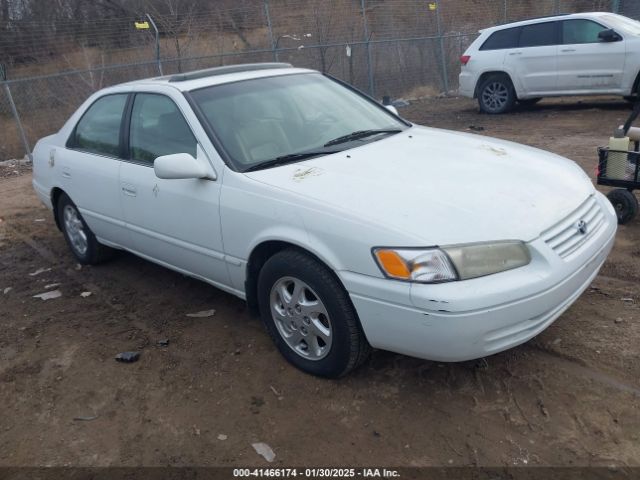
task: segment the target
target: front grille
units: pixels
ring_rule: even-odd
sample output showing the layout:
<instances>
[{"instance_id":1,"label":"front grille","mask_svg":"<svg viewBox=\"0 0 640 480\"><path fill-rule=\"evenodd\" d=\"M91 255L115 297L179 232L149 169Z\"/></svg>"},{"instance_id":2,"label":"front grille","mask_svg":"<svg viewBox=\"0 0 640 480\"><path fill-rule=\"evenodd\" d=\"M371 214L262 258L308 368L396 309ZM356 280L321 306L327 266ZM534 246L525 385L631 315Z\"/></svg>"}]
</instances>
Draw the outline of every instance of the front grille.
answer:
<instances>
[{"instance_id":1,"label":"front grille","mask_svg":"<svg viewBox=\"0 0 640 480\"><path fill-rule=\"evenodd\" d=\"M601 228L604 222L604 217L599 204L593 195L592 195L577 209L564 219L541 234L544 241L563 259L575 252L590 238ZM583 221L587 230L583 233L581 232L579 226Z\"/></svg>"}]
</instances>

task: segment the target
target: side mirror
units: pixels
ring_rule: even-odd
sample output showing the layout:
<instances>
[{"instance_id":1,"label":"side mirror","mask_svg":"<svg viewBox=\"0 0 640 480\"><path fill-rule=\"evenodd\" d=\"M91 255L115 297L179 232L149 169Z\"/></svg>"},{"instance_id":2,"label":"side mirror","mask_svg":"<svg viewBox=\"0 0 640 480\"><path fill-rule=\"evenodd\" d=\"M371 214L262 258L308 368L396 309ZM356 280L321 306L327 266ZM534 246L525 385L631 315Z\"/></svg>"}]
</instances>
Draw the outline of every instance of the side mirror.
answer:
<instances>
[{"instance_id":1,"label":"side mirror","mask_svg":"<svg viewBox=\"0 0 640 480\"><path fill-rule=\"evenodd\" d=\"M622 38L615 30L611 29L607 29L602 31L598 33L598 39L603 42L614 42L622 40Z\"/></svg>"},{"instance_id":2,"label":"side mirror","mask_svg":"<svg viewBox=\"0 0 640 480\"><path fill-rule=\"evenodd\" d=\"M208 177L208 174L204 166L199 163L193 156L187 153L180 153L168 155L158 157L154 162L154 172L157 177L163 179L195 179Z\"/></svg>"},{"instance_id":3,"label":"side mirror","mask_svg":"<svg viewBox=\"0 0 640 480\"><path fill-rule=\"evenodd\" d=\"M399 116L399 115L398 111L395 106L388 104L390 105L385 105L385 108L389 110L391 112L397 116Z\"/></svg>"}]
</instances>

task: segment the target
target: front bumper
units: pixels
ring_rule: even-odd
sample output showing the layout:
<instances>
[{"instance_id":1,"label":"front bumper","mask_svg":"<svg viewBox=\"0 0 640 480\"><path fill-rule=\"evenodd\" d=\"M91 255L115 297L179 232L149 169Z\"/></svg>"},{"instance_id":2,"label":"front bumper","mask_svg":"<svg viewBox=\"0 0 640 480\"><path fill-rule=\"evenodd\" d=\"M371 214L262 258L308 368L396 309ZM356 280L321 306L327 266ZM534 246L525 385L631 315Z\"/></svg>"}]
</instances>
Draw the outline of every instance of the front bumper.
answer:
<instances>
[{"instance_id":1,"label":"front bumper","mask_svg":"<svg viewBox=\"0 0 640 480\"><path fill-rule=\"evenodd\" d=\"M600 194L596 194L605 215L605 221L598 231L570 258L562 259L540 238L530 243L533 260L528 266L472 280L439 284L410 284L341 271L341 277L350 295L369 343L374 347L420 358L441 361L463 361L490 355L524 343L544 330L568 308L592 282L613 246L616 228L616 218L608 201Z\"/></svg>"}]
</instances>

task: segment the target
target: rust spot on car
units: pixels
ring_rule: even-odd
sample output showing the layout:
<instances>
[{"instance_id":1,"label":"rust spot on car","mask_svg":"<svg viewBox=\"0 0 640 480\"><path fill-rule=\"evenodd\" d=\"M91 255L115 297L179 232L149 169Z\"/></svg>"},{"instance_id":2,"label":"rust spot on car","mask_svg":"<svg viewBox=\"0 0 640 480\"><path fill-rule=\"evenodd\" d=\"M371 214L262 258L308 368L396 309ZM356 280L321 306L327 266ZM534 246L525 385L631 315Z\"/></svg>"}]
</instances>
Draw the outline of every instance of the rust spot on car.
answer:
<instances>
[{"instance_id":1,"label":"rust spot on car","mask_svg":"<svg viewBox=\"0 0 640 480\"><path fill-rule=\"evenodd\" d=\"M297 169L294 173L292 179L297 182L300 182L304 180L309 177L322 175L323 171L316 167L311 167L304 169Z\"/></svg>"}]
</instances>

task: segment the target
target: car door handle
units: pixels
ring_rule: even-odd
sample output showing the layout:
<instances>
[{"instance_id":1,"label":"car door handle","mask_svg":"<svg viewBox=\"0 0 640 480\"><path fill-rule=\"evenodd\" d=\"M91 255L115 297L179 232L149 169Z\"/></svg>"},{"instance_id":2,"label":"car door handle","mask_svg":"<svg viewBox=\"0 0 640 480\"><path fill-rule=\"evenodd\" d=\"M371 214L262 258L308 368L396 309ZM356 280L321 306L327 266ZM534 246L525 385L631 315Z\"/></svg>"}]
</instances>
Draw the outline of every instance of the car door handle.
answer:
<instances>
[{"instance_id":1,"label":"car door handle","mask_svg":"<svg viewBox=\"0 0 640 480\"><path fill-rule=\"evenodd\" d=\"M136 195L137 197L137 191L134 185L122 185L122 192L126 195L135 197Z\"/></svg>"},{"instance_id":2,"label":"car door handle","mask_svg":"<svg viewBox=\"0 0 640 480\"><path fill-rule=\"evenodd\" d=\"M574 52L577 50L575 49L563 49L560 51L564 53L569 52Z\"/></svg>"}]
</instances>

